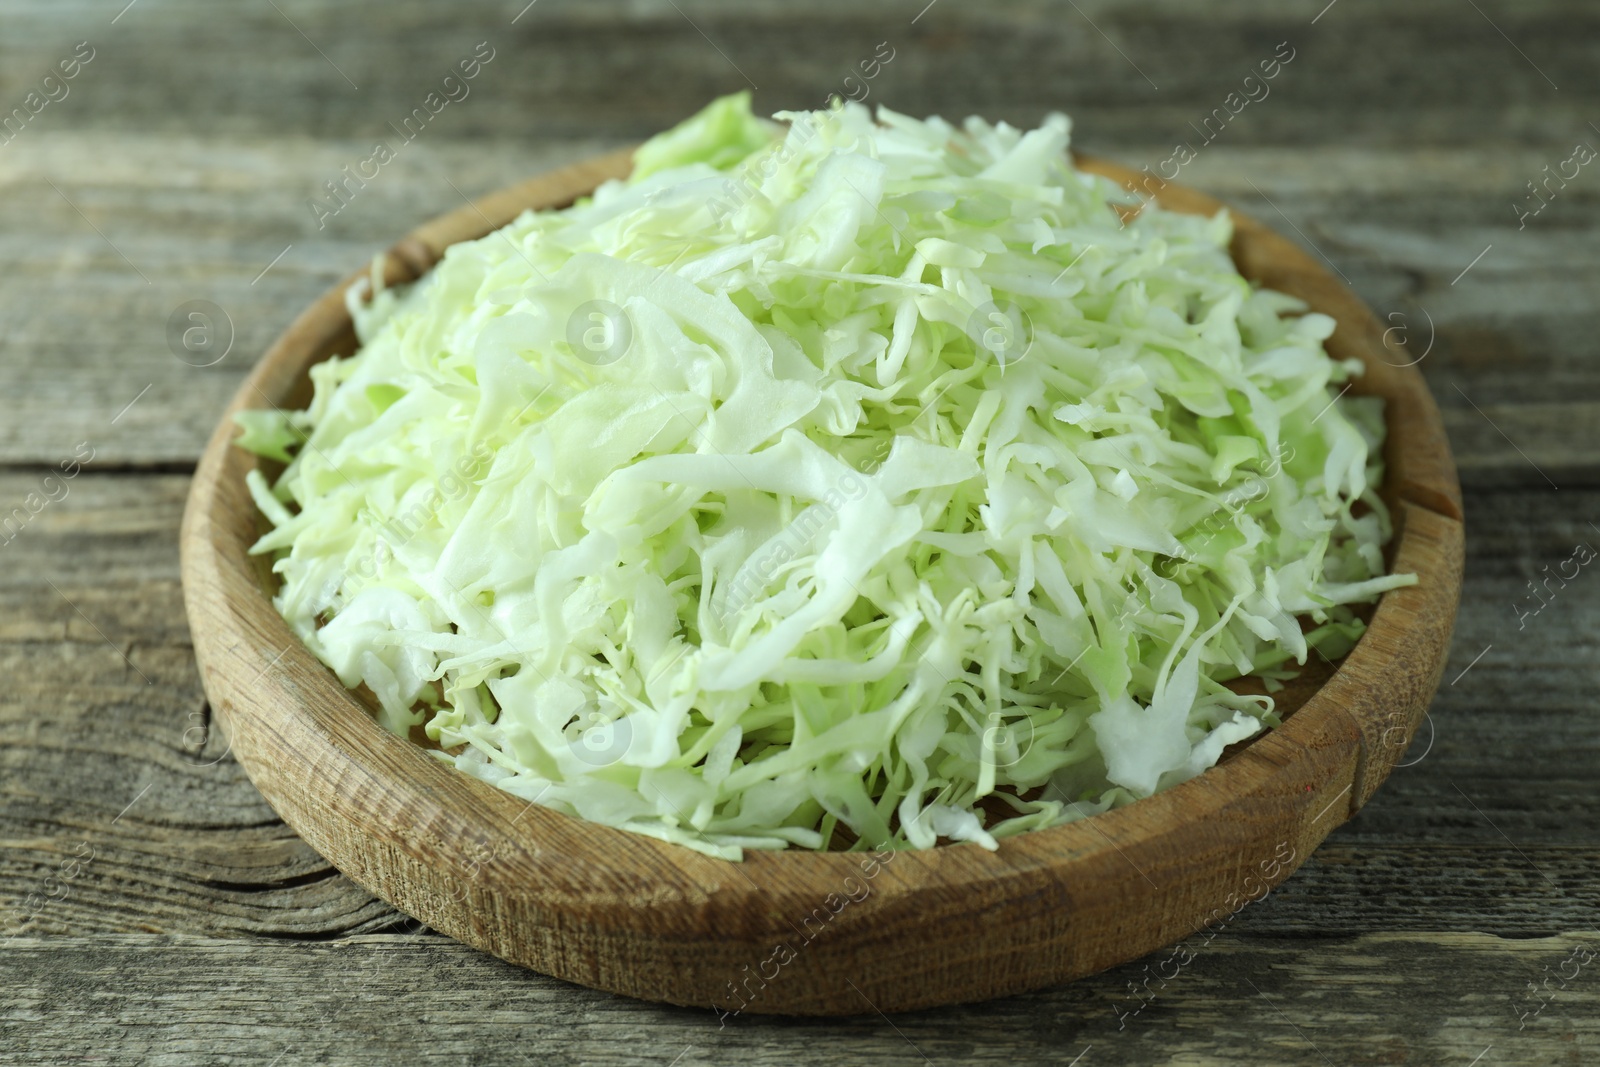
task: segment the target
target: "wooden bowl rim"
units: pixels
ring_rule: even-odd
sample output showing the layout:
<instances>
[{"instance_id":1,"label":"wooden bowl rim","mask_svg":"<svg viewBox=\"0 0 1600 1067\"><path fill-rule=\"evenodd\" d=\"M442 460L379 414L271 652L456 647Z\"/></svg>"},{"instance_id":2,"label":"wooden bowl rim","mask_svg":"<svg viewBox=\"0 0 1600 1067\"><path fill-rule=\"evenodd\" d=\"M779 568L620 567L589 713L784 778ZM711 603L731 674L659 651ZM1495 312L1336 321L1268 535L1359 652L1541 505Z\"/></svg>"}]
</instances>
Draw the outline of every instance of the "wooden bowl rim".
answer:
<instances>
[{"instance_id":1,"label":"wooden bowl rim","mask_svg":"<svg viewBox=\"0 0 1600 1067\"><path fill-rule=\"evenodd\" d=\"M1389 429L1385 491L1397 519L1394 566L1418 570L1420 585L1384 595L1366 634L1334 675L1297 713L1229 761L1186 783L1091 819L1007 838L995 853L971 844L892 854L868 877L863 853L750 852L740 865L538 807L448 767L377 726L367 709L297 640L271 605L246 550L256 527L242 476L256 460L232 446L234 412L281 402L349 325L343 291L368 271L357 270L312 304L267 351L228 406L197 467L180 538L185 598L204 685L241 765L285 820L340 870L395 905L456 938L559 977L646 998L705 1004L703 975L676 986L639 962L615 965L575 958L572 945L604 942L603 930L634 937L666 958L684 944L736 952L777 939L848 879L870 878L872 932L862 920L832 942L886 944L919 913L937 914L962 894L1015 904L1028 896L1065 899L1074 872L1098 872L1100 891L1156 900L1177 903L1161 924L1112 948L1087 944L1070 960L1038 958L1027 977L985 974L968 988L904 992L866 967L858 981L891 1010L1027 988L1109 966L1205 925L1205 890L1145 869L1186 840L1202 843L1207 855L1243 857L1269 837L1255 812L1269 806L1296 858L1270 882L1281 881L1323 837L1364 803L1405 749L1442 672L1460 581L1460 494L1438 412L1416 368L1391 365L1373 314L1303 251L1236 211L1233 256L1247 276L1301 296L1339 321L1329 353L1361 358L1369 370L1357 389L1387 397ZM391 284L420 277L450 244L489 233L528 208L562 206L632 167L626 149L503 189L421 226L392 248L383 265ZM852 1010L830 994L798 989L769 1010L835 1012ZM1213 213L1221 202L1163 182L1156 199L1175 210ZM1146 176L1099 160L1080 159L1078 165L1131 186Z\"/></svg>"}]
</instances>

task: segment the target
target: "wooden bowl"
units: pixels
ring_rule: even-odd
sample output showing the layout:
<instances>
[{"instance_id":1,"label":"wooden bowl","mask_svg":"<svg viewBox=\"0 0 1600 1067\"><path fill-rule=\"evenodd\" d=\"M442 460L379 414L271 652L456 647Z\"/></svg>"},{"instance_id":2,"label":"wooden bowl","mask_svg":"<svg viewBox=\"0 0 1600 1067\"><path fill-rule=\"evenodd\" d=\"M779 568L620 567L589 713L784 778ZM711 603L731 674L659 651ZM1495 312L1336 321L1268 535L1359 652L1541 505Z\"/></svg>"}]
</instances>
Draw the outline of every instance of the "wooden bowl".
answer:
<instances>
[{"instance_id":1,"label":"wooden bowl","mask_svg":"<svg viewBox=\"0 0 1600 1067\"><path fill-rule=\"evenodd\" d=\"M233 400L198 466L182 527L182 570L187 608L204 685L241 765L288 824L347 876L399 908L454 938L549 975L630 996L731 1012L829 1014L895 1011L999 996L1087 975L1177 941L1266 893L1370 798L1404 751L1439 682L1458 599L1463 548L1459 487L1439 416L1418 372L1385 347L1379 323L1360 301L1296 246L1238 214L1232 255L1247 278L1301 297L1339 322L1327 346L1335 358L1359 357L1368 368L1354 390L1387 398L1386 496L1397 520L1390 565L1419 575L1419 585L1384 594L1360 643L1287 720L1194 780L1089 820L1006 839L995 853L970 844L899 853L752 852L741 865L532 805L430 758L418 746L381 730L367 707L296 639L270 603L263 564L247 555L259 522L244 481L256 458L231 445L237 409L304 405L310 365L356 346L342 294L360 270L310 306L271 347ZM631 152L618 152L502 190L422 226L394 247L385 264L391 284L417 278L453 242L480 237L529 208L560 207L630 169ZM1214 213L1220 202L1169 184L1157 199L1175 210ZM1082 159L1079 165L1132 186L1134 171Z\"/></svg>"}]
</instances>

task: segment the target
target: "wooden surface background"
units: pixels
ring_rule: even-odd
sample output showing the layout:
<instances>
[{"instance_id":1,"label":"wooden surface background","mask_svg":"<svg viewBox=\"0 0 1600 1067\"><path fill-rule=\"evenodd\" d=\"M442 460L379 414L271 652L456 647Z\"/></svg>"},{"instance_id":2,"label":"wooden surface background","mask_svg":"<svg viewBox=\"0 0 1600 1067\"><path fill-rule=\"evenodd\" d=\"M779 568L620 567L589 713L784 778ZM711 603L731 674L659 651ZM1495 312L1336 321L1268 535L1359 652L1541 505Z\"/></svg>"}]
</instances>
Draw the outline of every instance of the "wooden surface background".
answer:
<instances>
[{"instance_id":1,"label":"wooden surface background","mask_svg":"<svg viewBox=\"0 0 1600 1067\"><path fill-rule=\"evenodd\" d=\"M0 3L0 116L22 107L42 78L86 40L94 56L0 153L0 520L21 506L28 520L0 538L0 1056L5 1063L1023 1064L1583 1064L1600 1062L1600 960L1600 789L1596 711L1600 578L1578 562L1600 541L1600 166L1548 185L1542 210L1530 191L1584 143L1600 149L1600 10L1574 0L1265 0L1074 2L628 0L312 4L303 0L36 0ZM1173 976L1166 952L1067 987L968 1008L840 1021L776 1021L638 1004L519 971L413 925L338 875L277 820L209 729L178 590L176 534L189 471L224 402L270 339L318 292L419 221L523 176L637 139L754 78L760 108L807 106L862 86L844 79L885 40L895 56L865 87L897 110L1035 120L1054 107L1072 113L1082 148L1136 166L1157 165L1284 40L1295 56L1178 179L1241 205L1327 258L1409 343L1443 408L1466 491L1468 578L1446 681L1405 768L1290 881L1217 932L1189 939L1193 959ZM446 107L322 230L307 202L383 139L483 40L496 50L463 100ZM227 312L233 345L218 361L172 352L168 317L197 299Z\"/></svg>"}]
</instances>

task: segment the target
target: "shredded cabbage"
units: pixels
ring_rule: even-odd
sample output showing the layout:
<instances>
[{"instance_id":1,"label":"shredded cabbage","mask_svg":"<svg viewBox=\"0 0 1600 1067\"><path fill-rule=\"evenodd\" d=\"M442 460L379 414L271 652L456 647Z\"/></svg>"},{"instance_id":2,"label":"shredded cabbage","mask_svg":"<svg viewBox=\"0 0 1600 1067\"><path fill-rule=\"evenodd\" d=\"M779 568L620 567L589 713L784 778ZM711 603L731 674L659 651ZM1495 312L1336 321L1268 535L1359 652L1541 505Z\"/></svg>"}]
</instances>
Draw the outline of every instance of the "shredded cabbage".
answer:
<instances>
[{"instance_id":1,"label":"shredded cabbage","mask_svg":"<svg viewBox=\"0 0 1600 1067\"><path fill-rule=\"evenodd\" d=\"M1286 295L1251 287L1227 256L1231 222L1142 207L1111 183L1071 167L1065 115L1026 132L972 117L959 127L854 105L755 119L742 95L725 98L639 149L635 174L564 210L526 213L499 232L452 247L431 273L403 291L365 283L350 292L361 349L313 367L314 398L304 412L247 411L241 445L289 463L274 483L253 472L249 489L273 528L252 549L275 557L277 610L347 687L365 686L390 731L424 730L436 757L534 803L734 860L747 848L927 848L942 840L981 843L1119 806L1201 773L1231 744L1277 722L1272 697L1236 694L1224 683L1250 674L1275 684L1314 650L1343 655L1363 625L1347 606L1416 580L1382 573L1389 519L1380 498L1381 401L1333 394L1361 368L1324 353L1334 322Z\"/></svg>"}]
</instances>

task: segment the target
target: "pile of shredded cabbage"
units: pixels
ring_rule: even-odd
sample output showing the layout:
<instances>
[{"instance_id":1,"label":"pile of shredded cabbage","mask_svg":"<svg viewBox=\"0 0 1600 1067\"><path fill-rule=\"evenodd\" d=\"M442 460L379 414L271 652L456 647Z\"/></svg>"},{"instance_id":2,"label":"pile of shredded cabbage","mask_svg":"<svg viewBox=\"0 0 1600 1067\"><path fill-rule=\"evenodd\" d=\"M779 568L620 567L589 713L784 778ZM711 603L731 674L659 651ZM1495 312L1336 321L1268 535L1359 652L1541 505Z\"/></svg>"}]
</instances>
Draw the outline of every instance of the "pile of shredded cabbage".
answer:
<instances>
[{"instance_id":1,"label":"pile of shredded cabbage","mask_svg":"<svg viewBox=\"0 0 1600 1067\"><path fill-rule=\"evenodd\" d=\"M281 615L348 687L366 686L389 730L424 729L436 756L523 799L735 860L744 848L926 848L941 840L980 843L1100 812L1202 773L1227 746L1276 723L1271 697L1237 695L1223 683L1245 675L1281 679L1313 649L1341 656L1362 630L1349 606L1415 579L1381 573L1389 520L1378 497L1381 402L1334 394L1360 366L1333 362L1321 347L1335 323L1285 295L1252 288L1229 260L1230 221L1143 208L1124 225L1133 197L1070 166L1066 116L1027 132L973 118L958 126L855 105L756 119L744 95L725 98L639 149L633 175L564 210L527 213L493 235L452 247L434 271L404 291L363 284L351 295L361 350L316 366L308 410L245 412L242 446L288 463L274 485L252 472L249 489L273 528L253 549L274 556Z\"/></svg>"}]
</instances>

